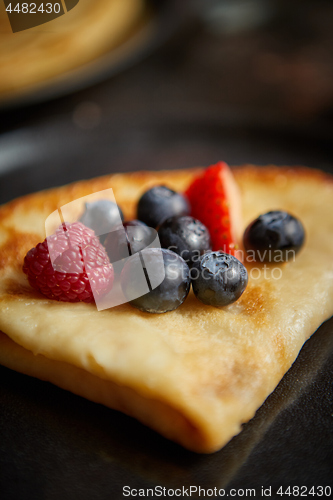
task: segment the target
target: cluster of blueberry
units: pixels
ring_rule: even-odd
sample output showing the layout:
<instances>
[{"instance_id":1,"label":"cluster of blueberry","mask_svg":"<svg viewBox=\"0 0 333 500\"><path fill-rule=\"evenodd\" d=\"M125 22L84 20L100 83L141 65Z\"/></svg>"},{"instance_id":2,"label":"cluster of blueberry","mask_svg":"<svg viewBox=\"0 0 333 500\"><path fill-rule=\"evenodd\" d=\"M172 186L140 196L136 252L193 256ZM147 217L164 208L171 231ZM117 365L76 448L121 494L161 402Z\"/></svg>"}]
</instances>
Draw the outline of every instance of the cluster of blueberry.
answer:
<instances>
[{"instance_id":1,"label":"cluster of blueberry","mask_svg":"<svg viewBox=\"0 0 333 500\"><path fill-rule=\"evenodd\" d=\"M129 302L142 311L160 313L173 310L183 303L189 293L192 282L195 295L204 303L216 306L223 306L231 303L238 299L247 286L247 272L244 266L233 256L220 252L212 252L209 232L205 225L189 215L190 207L186 197L164 186L156 186L143 194L139 201L137 209L137 220L128 221L101 238L111 262L119 262L129 255L133 256L123 267L121 278L122 288L126 298L135 295L136 281L133 277L138 266L146 266L150 270L162 263L159 259L162 253L164 268L164 279L156 288L150 287L150 275L146 273L150 292ZM119 218L119 212L123 220L122 211L112 201L103 200L85 205L86 209L80 220L84 224L100 234L105 224L111 229ZM157 232L162 249L158 251L154 245Z\"/></svg>"},{"instance_id":2,"label":"cluster of blueberry","mask_svg":"<svg viewBox=\"0 0 333 500\"><path fill-rule=\"evenodd\" d=\"M190 207L186 197L164 186L155 186L143 194L138 203L137 212L138 219L126 222L100 238L112 263L119 262L129 255L134 256L126 262L121 275L121 285L126 298L135 296L136 281L133 277L138 266L143 266L152 270L157 265L162 252L164 268L164 280L155 288L150 285L148 271L146 275L150 292L129 301L133 306L143 311L161 313L173 310L183 303L189 293L191 282L195 296L205 304L220 307L233 303L242 295L247 285L248 279L247 271L244 265L232 255L219 251L212 251L210 235L206 226L196 218L190 216ZM303 243L304 231L300 222L286 212L271 212L260 217L247 228L244 237L245 248L259 250L266 248L285 251L291 248L297 251ZM85 225L91 228L98 234L103 233L103 227L112 227L123 215L120 208L110 201L103 200L85 205L86 209L80 220ZM154 246L157 232L162 249L158 251Z\"/></svg>"},{"instance_id":3,"label":"cluster of blueberry","mask_svg":"<svg viewBox=\"0 0 333 500\"><path fill-rule=\"evenodd\" d=\"M52 300L75 302L94 302L92 287L99 296L107 294L112 288L115 274L120 273L120 282L126 299L135 307L143 311L158 313L174 310L184 302L192 285L195 296L205 304L220 307L233 303L243 294L248 282L247 270L242 263L232 255L216 249L218 239L212 242L209 230L200 220L189 215L191 210L187 197L164 186L156 186L144 193L138 202L137 219L125 222L121 209L114 203L108 200L101 200L87 204L79 222L61 225L55 233L29 251L24 260L23 269L31 286ZM244 246L248 254L252 252L256 261L271 261L279 251L279 263L288 260L288 252L293 251L295 255L304 243L304 230L301 222L286 212L276 211L262 215L248 226L244 234ZM223 217L224 236L228 239L231 234L226 224L231 224L229 217ZM205 215L221 221L221 213L214 213L215 204ZM225 165L219 165L212 170L218 181L221 170L226 169ZM192 196L191 203L197 210L202 200ZM144 288L150 292L142 294L142 270L145 278Z\"/></svg>"}]
</instances>

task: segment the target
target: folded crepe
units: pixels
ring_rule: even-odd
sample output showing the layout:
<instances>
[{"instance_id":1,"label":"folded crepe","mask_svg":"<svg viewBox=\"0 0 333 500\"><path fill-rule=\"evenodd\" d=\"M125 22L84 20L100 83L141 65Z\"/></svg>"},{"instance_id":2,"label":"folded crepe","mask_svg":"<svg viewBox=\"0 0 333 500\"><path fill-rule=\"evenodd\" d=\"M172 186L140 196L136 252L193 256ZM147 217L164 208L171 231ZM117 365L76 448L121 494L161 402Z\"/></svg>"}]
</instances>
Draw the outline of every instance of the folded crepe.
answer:
<instances>
[{"instance_id":1,"label":"folded crepe","mask_svg":"<svg viewBox=\"0 0 333 500\"><path fill-rule=\"evenodd\" d=\"M126 218L134 218L138 199L145 190L157 184L164 184L178 191L184 191L200 169L113 175L41 192L18 199L0 208L0 341L0 363L12 369L53 383L72 392L130 415L167 437L196 452L209 453L219 449L241 430L241 424L249 420L276 386L294 361L303 344L318 327L333 314L333 178L321 172L302 168L288 168L244 166L233 170L242 195L244 227L261 213L276 209L286 210L301 219L306 231L306 243L294 260L284 264L265 265L259 262L248 265L249 283L245 292L237 302L222 309L205 306L191 294L177 310L163 314L144 313L126 304L98 312L94 304L66 303L49 300L31 288L22 270L23 259L27 251L45 238L45 219L58 208L87 195L111 188Z\"/></svg>"}]
</instances>

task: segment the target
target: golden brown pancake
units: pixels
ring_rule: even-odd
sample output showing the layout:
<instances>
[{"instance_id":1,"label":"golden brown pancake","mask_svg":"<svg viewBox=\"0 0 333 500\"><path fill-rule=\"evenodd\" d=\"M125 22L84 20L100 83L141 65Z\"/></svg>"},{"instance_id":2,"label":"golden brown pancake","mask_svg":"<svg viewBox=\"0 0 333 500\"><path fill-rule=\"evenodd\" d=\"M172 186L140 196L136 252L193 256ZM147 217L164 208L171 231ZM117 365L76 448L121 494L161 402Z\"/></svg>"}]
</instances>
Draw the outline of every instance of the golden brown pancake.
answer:
<instances>
[{"instance_id":1,"label":"golden brown pancake","mask_svg":"<svg viewBox=\"0 0 333 500\"><path fill-rule=\"evenodd\" d=\"M305 245L294 261L264 268L262 263L249 266L249 285L240 300L222 309L205 306L191 294L177 310L163 314L152 314L141 312L126 304L98 312L94 304L64 303L48 300L30 287L22 269L23 259L27 251L45 238L45 220L57 208L91 193L111 188L126 217L133 219L138 198L149 187L162 183L180 191L185 190L199 169L165 172L142 172L114 175L81 182L20 198L0 208L0 331L0 363L15 370L48 381L94 401L127 413L165 436L196 452L208 453L219 449L241 430L241 424L249 420L277 385L296 358L303 344L333 312L333 177L308 169L246 166L233 170L242 195L244 227L261 213L274 209L284 209L296 215L304 224L307 236Z\"/></svg>"}]
</instances>

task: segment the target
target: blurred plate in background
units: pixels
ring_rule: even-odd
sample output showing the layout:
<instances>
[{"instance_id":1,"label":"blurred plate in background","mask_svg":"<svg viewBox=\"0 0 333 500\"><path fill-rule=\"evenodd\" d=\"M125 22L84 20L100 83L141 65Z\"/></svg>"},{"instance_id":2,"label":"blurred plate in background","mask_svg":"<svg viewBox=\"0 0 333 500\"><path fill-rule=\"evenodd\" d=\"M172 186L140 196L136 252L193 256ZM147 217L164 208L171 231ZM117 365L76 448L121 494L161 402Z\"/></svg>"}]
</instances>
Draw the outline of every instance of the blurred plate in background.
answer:
<instances>
[{"instance_id":1,"label":"blurred plate in background","mask_svg":"<svg viewBox=\"0 0 333 500\"><path fill-rule=\"evenodd\" d=\"M0 5L0 43L1 47L0 60L0 108L37 103L82 89L116 74L135 63L163 42L180 22L182 8L177 7L175 0L93 0L80 0L79 4L66 14L43 25L13 34L6 16L4 5Z\"/></svg>"}]
</instances>

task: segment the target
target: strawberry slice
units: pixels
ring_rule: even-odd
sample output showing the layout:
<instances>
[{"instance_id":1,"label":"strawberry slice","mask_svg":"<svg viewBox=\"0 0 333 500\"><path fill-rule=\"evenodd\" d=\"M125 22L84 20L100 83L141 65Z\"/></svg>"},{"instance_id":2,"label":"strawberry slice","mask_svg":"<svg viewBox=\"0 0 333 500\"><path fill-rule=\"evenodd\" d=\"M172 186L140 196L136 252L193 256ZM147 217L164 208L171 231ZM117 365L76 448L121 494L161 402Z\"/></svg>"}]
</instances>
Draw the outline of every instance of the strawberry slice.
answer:
<instances>
[{"instance_id":1,"label":"strawberry slice","mask_svg":"<svg viewBox=\"0 0 333 500\"><path fill-rule=\"evenodd\" d=\"M192 208L191 215L201 221L207 227L210 232L213 250L220 250L226 253L232 254L238 258L240 255L238 242L241 228L242 228L241 209L241 199L239 190L229 166L225 162L220 162L207 168L204 173L194 180L185 193L189 200Z\"/></svg>"}]
</instances>

